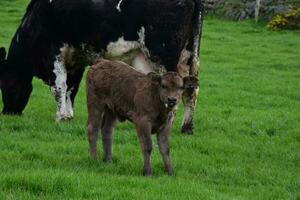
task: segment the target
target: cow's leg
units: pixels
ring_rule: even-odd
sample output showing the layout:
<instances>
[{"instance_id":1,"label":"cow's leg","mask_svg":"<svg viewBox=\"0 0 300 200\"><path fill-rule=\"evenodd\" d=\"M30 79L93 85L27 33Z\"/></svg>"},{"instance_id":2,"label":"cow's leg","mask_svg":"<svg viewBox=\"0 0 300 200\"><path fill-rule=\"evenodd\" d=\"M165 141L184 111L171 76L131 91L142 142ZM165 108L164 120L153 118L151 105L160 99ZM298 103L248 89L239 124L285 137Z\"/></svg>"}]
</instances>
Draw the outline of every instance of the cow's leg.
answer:
<instances>
[{"instance_id":1,"label":"cow's leg","mask_svg":"<svg viewBox=\"0 0 300 200\"><path fill-rule=\"evenodd\" d=\"M51 91L55 98L57 104L56 117L56 121L59 121L67 119L66 106L67 85L67 73L63 58L61 57L63 56L59 55L56 58L55 62L54 60L54 69L53 71L55 75L55 79L54 84L55 85L51 86Z\"/></svg>"},{"instance_id":2,"label":"cow's leg","mask_svg":"<svg viewBox=\"0 0 300 200\"><path fill-rule=\"evenodd\" d=\"M196 100L198 92L198 86L199 85L190 83L192 84L185 84L185 89L182 96L184 107L184 115L182 123L182 133L187 134L192 134L193 132L193 120L196 102ZM178 73L183 77L187 78L191 78L190 73L190 69L189 60L190 60L192 56L192 52L186 49L185 48L182 52L179 64L178 63L177 69ZM194 67L198 69L198 62L196 58L193 62ZM193 76L196 80L197 73L196 71Z\"/></svg>"},{"instance_id":3,"label":"cow's leg","mask_svg":"<svg viewBox=\"0 0 300 200\"><path fill-rule=\"evenodd\" d=\"M2 82L1 86L3 103L4 105L2 113L5 114L20 115L26 106L28 102L30 95L32 91L32 79L33 77L32 72L28 71L24 72L8 71L3 74L1 78L1 82Z\"/></svg>"},{"instance_id":4,"label":"cow's leg","mask_svg":"<svg viewBox=\"0 0 300 200\"><path fill-rule=\"evenodd\" d=\"M190 91L184 91L182 99L183 99L184 109L184 115L182 125L182 130L181 128L182 133L187 134L193 134L194 115L196 103L198 92L199 91L197 86L194 88L190 88Z\"/></svg>"},{"instance_id":5,"label":"cow's leg","mask_svg":"<svg viewBox=\"0 0 300 200\"><path fill-rule=\"evenodd\" d=\"M80 84L84 71L84 66L77 68L77 70L72 73L68 73L67 76L67 83L66 102L66 118L68 119L72 119L74 115L74 111L73 110L75 98L79 88Z\"/></svg>"},{"instance_id":6,"label":"cow's leg","mask_svg":"<svg viewBox=\"0 0 300 200\"><path fill-rule=\"evenodd\" d=\"M104 113L102 125L101 129L103 146L104 154L104 161L107 162L111 162L112 160L112 141L113 129L116 122L116 117L110 110L106 109Z\"/></svg>"},{"instance_id":7,"label":"cow's leg","mask_svg":"<svg viewBox=\"0 0 300 200\"><path fill-rule=\"evenodd\" d=\"M193 18L193 24L192 37L190 38L187 46L187 50L191 53L187 63L188 68L189 76L198 77L200 64L199 54L200 54L200 45L202 35L203 17L203 6L201 3L201 1L197 1L196 5L198 9L195 9L195 12ZM182 133L187 134L193 134L193 122L196 103L196 101L199 89L197 84L197 86L192 87L188 87L186 91L183 94L183 102L185 107L185 111L183 120L182 125Z\"/></svg>"},{"instance_id":8,"label":"cow's leg","mask_svg":"<svg viewBox=\"0 0 300 200\"><path fill-rule=\"evenodd\" d=\"M197 98L199 89L198 84L191 84L186 86L182 96L184 107L184 115L182 123L182 130L181 128L182 133L187 134L193 134L194 115ZM195 55L191 58L193 58L191 65L192 66L187 65L186 64L187 68L191 68L194 69L190 71L190 76L197 78L198 74L199 64L199 60L196 52ZM186 73L184 76L186 77ZM198 52L198 51L199 50L195 51ZM196 42L198 41L197 39Z\"/></svg>"}]
</instances>

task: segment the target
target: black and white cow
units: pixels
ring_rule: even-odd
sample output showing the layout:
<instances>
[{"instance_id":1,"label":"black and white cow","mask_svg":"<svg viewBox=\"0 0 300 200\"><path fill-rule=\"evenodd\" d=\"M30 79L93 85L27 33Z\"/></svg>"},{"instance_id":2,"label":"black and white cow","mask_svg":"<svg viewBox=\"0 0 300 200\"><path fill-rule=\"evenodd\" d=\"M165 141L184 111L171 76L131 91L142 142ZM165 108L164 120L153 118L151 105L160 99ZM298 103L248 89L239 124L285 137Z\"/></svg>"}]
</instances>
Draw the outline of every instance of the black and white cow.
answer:
<instances>
[{"instance_id":1,"label":"black and white cow","mask_svg":"<svg viewBox=\"0 0 300 200\"><path fill-rule=\"evenodd\" d=\"M4 107L3 114L21 114L27 103L32 90L32 80L35 75L49 85L57 103L56 120L69 119L73 117L73 103L86 66L91 64L99 57L123 61L133 66L137 69L145 73L152 71L177 71L183 76L191 75L195 77L198 75L199 61L199 49L200 43L203 7L200 0L72 0L32 0L12 41L8 54L7 59L2 62L0 72L1 88ZM186 133L192 133L193 123L193 117L198 86L191 86L186 89L184 100L186 110L183 122L182 131Z\"/></svg>"}]
</instances>

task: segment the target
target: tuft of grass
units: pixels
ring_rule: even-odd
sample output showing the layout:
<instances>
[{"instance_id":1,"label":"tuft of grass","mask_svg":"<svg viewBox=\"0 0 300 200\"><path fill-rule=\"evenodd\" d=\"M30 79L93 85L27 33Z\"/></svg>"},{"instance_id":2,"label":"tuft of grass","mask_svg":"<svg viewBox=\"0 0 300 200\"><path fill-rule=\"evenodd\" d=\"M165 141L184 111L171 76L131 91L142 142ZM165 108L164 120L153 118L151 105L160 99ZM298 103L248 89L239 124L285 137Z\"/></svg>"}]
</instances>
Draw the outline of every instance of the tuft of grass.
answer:
<instances>
[{"instance_id":1,"label":"tuft of grass","mask_svg":"<svg viewBox=\"0 0 300 200\"><path fill-rule=\"evenodd\" d=\"M269 32L262 25L255 26L250 22L233 22L207 17L205 20L202 46L200 82L201 88L197 106L195 122L195 134L189 137L181 135L179 131L183 107L179 107L171 138L171 158L175 172L174 177L169 177L164 174L162 162L156 145L154 145L153 158L154 178L141 177L142 159L134 129L130 123L118 124L114 134L113 153L113 164L106 164L101 161L91 161L88 157L88 147L85 130L86 115L84 80L77 97L75 107L75 119L69 122L59 123L54 122L55 104L48 88L39 80L35 79L33 93L22 117L0 116L0 199L231 199L300 199L300 193L300 73L300 37L298 32ZM28 0L0 0L0 46L8 46L24 12ZM99 152L103 152L99 141Z\"/></svg>"}]
</instances>

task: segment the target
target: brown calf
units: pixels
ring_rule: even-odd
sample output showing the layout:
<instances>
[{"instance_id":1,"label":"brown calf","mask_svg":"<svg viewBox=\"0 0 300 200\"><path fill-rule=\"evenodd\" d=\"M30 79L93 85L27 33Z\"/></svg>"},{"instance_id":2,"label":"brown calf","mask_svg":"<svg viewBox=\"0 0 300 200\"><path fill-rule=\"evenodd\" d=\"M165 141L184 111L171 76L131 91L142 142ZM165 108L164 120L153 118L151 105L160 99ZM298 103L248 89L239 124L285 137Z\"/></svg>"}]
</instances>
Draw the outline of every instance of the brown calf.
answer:
<instances>
[{"instance_id":1,"label":"brown calf","mask_svg":"<svg viewBox=\"0 0 300 200\"><path fill-rule=\"evenodd\" d=\"M189 76L183 80L176 72L168 72L162 76L152 73L145 75L141 73L124 63L120 62L101 59L98 63L91 67L88 73L87 82L87 94L88 116L87 129L90 148L90 156L97 160L97 151L96 146L99 129L101 128L102 138L104 153L104 160L108 162L112 162L112 132L117 118L121 121L128 120L132 121L135 126L141 147L144 159L144 175L148 176L152 175L152 171L150 161L150 156L152 149L151 133L157 133L157 138L159 149L163 159L166 172L171 176L172 170L169 157L169 148L168 139L174 116L176 106L180 100L184 87L185 80L190 84L191 80Z\"/></svg>"}]
</instances>

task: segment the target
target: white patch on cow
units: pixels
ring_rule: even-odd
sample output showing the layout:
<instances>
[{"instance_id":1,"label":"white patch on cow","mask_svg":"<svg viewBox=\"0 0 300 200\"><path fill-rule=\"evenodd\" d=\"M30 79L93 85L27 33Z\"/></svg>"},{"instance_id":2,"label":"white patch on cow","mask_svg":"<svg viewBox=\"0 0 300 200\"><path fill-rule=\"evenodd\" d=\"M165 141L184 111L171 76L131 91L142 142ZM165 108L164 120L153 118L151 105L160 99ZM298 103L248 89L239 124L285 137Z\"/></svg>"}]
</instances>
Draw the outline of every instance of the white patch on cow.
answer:
<instances>
[{"instance_id":1,"label":"white patch on cow","mask_svg":"<svg viewBox=\"0 0 300 200\"><path fill-rule=\"evenodd\" d=\"M116 7L116 9L120 12L122 12L121 8L121 4L123 0L120 0Z\"/></svg>"},{"instance_id":2,"label":"white patch on cow","mask_svg":"<svg viewBox=\"0 0 300 200\"><path fill-rule=\"evenodd\" d=\"M124 40L124 37L120 37L117 41L113 42L110 42L107 46L107 50L105 56L107 59L123 61L132 66L138 71L142 73L147 74L154 71L160 73L164 72L164 68L158 64L154 63L149 59L150 55L149 51L146 47L145 42L145 28L141 26L141 29L137 32L138 36L138 40L134 41L128 41Z\"/></svg>"},{"instance_id":3,"label":"white patch on cow","mask_svg":"<svg viewBox=\"0 0 300 200\"><path fill-rule=\"evenodd\" d=\"M115 57L120 56L126 53L127 53L132 50L137 49L140 47L139 42L135 41L126 41L125 42L124 37L120 37L116 42L110 42L107 47L107 54L110 56Z\"/></svg>"},{"instance_id":4,"label":"white patch on cow","mask_svg":"<svg viewBox=\"0 0 300 200\"><path fill-rule=\"evenodd\" d=\"M146 57L150 57L150 53L148 49L146 48L145 41L145 28L142 26L140 30L139 30L137 34L138 34L139 38L138 40L139 44L139 47L145 55Z\"/></svg>"},{"instance_id":5,"label":"white patch on cow","mask_svg":"<svg viewBox=\"0 0 300 200\"><path fill-rule=\"evenodd\" d=\"M54 71L53 71L56 77L55 82L54 93L56 96L57 105L56 120L59 121L66 118L66 96L67 86L66 82L67 78L67 73L65 68L64 63L61 57L61 55L58 55L54 63Z\"/></svg>"},{"instance_id":6,"label":"white patch on cow","mask_svg":"<svg viewBox=\"0 0 300 200\"><path fill-rule=\"evenodd\" d=\"M141 28L137 33L139 37L139 40L138 40L141 45L145 45L145 28L142 26Z\"/></svg>"},{"instance_id":7,"label":"white patch on cow","mask_svg":"<svg viewBox=\"0 0 300 200\"><path fill-rule=\"evenodd\" d=\"M184 48L181 53L181 54L177 68L178 73L183 77L187 76L189 75L190 67L188 64L188 62L190 58L192 55L192 53L185 48Z\"/></svg>"},{"instance_id":8,"label":"white patch on cow","mask_svg":"<svg viewBox=\"0 0 300 200\"><path fill-rule=\"evenodd\" d=\"M182 125L187 124L189 124L191 121L191 116L192 112L191 107L187 106L185 106L184 113L184 117L182 123Z\"/></svg>"},{"instance_id":9,"label":"white patch on cow","mask_svg":"<svg viewBox=\"0 0 300 200\"><path fill-rule=\"evenodd\" d=\"M197 101L197 100L195 97L194 102L192 99L192 102L186 104L184 110L184 117L182 123L182 125L189 124L192 122L194 114L195 108ZM195 92L194 96L197 97L197 96L199 92L199 88L198 87L195 91Z\"/></svg>"},{"instance_id":10,"label":"white patch on cow","mask_svg":"<svg viewBox=\"0 0 300 200\"><path fill-rule=\"evenodd\" d=\"M68 119L73 118L74 114L73 107L71 99L71 95L74 88L71 88L71 89L67 91L66 100L66 115Z\"/></svg>"},{"instance_id":11,"label":"white patch on cow","mask_svg":"<svg viewBox=\"0 0 300 200\"><path fill-rule=\"evenodd\" d=\"M193 64L194 64L198 65L199 59L199 51L198 53L200 39L198 35L196 37L195 35L194 42L194 51L193 60Z\"/></svg>"},{"instance_id":12,"label":"white patch on cow","mask_svg":"<svg viewBox=\"0 0 300 200\"><path fill-rule=\"evenodd\" d=\"M183 62L188 60L188 58L189 60L192 54L191 52L185 49L184 48L181 54L181 61Z\"/></svg>"},{"instance_id":13,"label":"white patch on cow","mask_svg":"<svg viewBox=\"0 0 300 200\"><path fill-rule=\"evenodd\" d=\"M137 32L138 36L139 37L137 41L126 41L123 36L117 39L119 40L112 42L110 42L107 46L107 52L106 50L107 55L111 56L112 57L122 56L124 54L129 52L133 50L139 49L143 51L143 53L147 56L149 56L149 51L145 46L145 29L144 27L140 27L142 28Z\"/></svg>"},{"instance_id":14,"label":"white patch on cow","mask_svg":"<svg viewBox=\"0 0 300 200\"><path fill-rule=\"evenodd\" d=\"M131 64L136 70L142 73L147 74L154 71L154 69L152 65L152 63L150 63L148 59L147 60L145 56L142 52L138 54L137 54L134 58Z\"/></svg>"},{"instance_id":15,"label":"white patch on cow","mask_svg":"<svg viewBox=\"0 0 300 200\"><path fill-rule=\"evenodd\" d=\"M17 34L16 38L17 44L19 41L19 34Z\"/></svg>"},{"instance_id":16,"label":"white patch on cow","mask_svg":"<svg viewBox=\"0 0 300 200\"><path fill-rule=\"evenodd\" d=\"M197 71L199 70L198 67L200 63L198 62L200 62L199 57L199 50L200 40L200 36L198 33L194 38L193 56L193 64L192 68L195 69L192 71ZM199 28L200 30L202 18L202 13L200 13L199 18L199 23L200 21Z\"/></svg>"},{"instance_id":17,"label":"white patch on cow","mask_svg":"<svg viewBox=\"0 0 300 200\"><path fill-rule=\"evenodd\" d=\"M49 1L51 4L53 0L49 0Z\"/></svg>"},{"instance_id":18,"label":"white patch on cow","mask_svg":"<svg viewBox=\"0 0 300 200\"><path fill-rule=\"evenodd\" d=\"M54 72L56 78L55 81L55 86L51 88L51 90L57 102L57 106L56 119L58 121L71 118L73 115L73 110L71 101L70 97L72 89L67 93L67 73L65 64L66 60L66 58L67 60L74 49L75 48L68 46L70 45L65 44L60 50L60 54L56 57L56 59L54 63L54 68L53 72Z\"/></svg>"}]
</instances>

